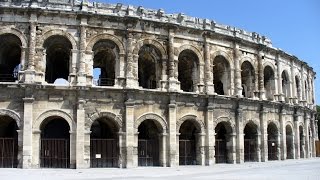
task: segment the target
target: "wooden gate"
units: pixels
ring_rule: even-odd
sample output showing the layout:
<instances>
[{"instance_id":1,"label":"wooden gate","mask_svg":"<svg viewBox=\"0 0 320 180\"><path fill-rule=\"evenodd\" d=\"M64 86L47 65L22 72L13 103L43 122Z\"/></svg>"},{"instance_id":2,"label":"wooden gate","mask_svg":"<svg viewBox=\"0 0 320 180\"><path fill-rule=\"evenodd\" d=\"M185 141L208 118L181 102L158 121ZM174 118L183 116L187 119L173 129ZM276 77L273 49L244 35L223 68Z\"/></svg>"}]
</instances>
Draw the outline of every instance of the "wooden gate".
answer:
<instances>
[{"instance_id":1,"label":"wooden gate","mask_svg":"<svg viewBox=\"0 0 320 180\"><path fill-rule=\"evenodd\" d=\"M247 161L251 162L256 161L256 140L254 139L245 139L244 142L244 160Z\"/></svg>"},{"instance_id":2,"label":"wooden gate","mask_svg":"<svg viewBox=\"0 0 320 180\"><path fill-rule=\"evenodd\" d=\"M52 139L42 138L41 141L40 166L42 168L69 168L70 166L70 153L69 140L67 139Z\"/></svg>"},{"instance_id":3,"label":"wooden gate","mask_svg":"<svg viewBox=\"0 0 320 180\"><path fill-rule=\"evenodd\" d=\"M268 160L278 160L277 147L277 142L274 140L268 140Z\"/></svg>"},{"instance_id":4,"label":"wooden gate","mask_svg":"<svg viewBox=\"0 0 320 180\"><path fill-rule=\"evenodd\" d=\"M92 168L101 168L118 167L119 165L119 148L117 140L113 139L91 139L90 142L90 164Z\"/></svg>"},{"instance_id":5,"label":"wooden gate","mask_svg":"<svg viewBox=\"0 0 320 180\"><path fill-rule=\"evenodd\" d=\"M320 157L320 141L316 141L316 156L319 157Z\"/></svg>"},{"instance_id":6,"label":"wooden gate","mask_svg":"<svg viewBox=\"0 0 320 180\"><path fill-rule=\"evenodd\" d=\"M17 140L14 138L0 138L0 168L16 168L18 163L17 158L17 154L18 148Z\"/></svg>"},{"instance_id":7,"label":"wooden gate","mask_svg":"<svg viewBox=\"0 0 320 180\"><path fill-rule=\"evenodd\" d=\"M227 163L227 156L226 141L223 139L216 139L215 148L215 157L216 163Z\"/></svg>"},{"instance_id":8,"label":"wooden gate","mask_svg":"<svg viewBox=\"0 0 320 180\"><path fill-rule=\"evenodd\" d=\"M179 165L195 165L197 164L196 157L196 152L195 141L193 140L179 140Z\"/></svg>"},{"instance_id":9,"label":"wooden gate","mask_svg":"<svg viewBox=\"0 0 320 180\"><path fill-rule=\"evenodd\" d=\"M155 140L151 140L139 139L138 142L138 165L141 166L159 166L159 146L157 141Z\"/></svg>"}]
</instances>

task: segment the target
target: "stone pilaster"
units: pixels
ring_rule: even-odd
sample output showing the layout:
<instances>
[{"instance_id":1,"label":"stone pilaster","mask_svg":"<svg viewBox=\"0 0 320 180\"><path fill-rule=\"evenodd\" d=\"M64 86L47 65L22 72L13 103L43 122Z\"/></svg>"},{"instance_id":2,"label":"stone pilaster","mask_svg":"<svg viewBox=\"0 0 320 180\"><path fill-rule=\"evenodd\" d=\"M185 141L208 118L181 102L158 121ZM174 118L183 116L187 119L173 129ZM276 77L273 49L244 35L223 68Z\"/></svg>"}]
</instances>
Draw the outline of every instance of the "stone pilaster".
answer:
<instances>
[{"instance_id":1,"label":"stone pilaster","mask_svg":"<svg viewBox=\"0 0 320 180\"><path fill-rule=\"evenodd\" d=\"M28 83L33 83L35 80L36 79L35 74L35 65L34 60L35 62L36 46L36 33L37 19L37 15L32 13L30 16L29 25L30 23L29 39L29 43L28 66L26 71L25 72L25 82Z\"/></svg>"},{"instance_id":2,"label":"stone pilaster","mask_svg":"<svg viewBox=\"0 0 320 180\"><path fill-rule=\"evenodd\" d=\"M87 19L85 18L81 18L80 27L80 46L79 44L80 51L77 53L72 53L72 66L74 62L73 61L77 62L77 58L77 54L80 54L79 61L79 69L77 73L77 85L80 86L84 86L87 84L86 79L86 58L86 33ZM75 76L76 70L76 66L72 68L72 73L70 76L74 73ZM92 62L94 57L92 55ZM74 57L75 55L76 57Z\"/></svg>"},{"instance_id":3,"label":"stone pilaster","mask_svg":"<svg viewBox=\"0 0 320 180\"><path fill-rule=\"evenodd\" d=\"M134 62L138 60L137 57L134 57L133 52L133 42L133 35L130 31L127 36L127 60L126 77L126 87L129 88L138 88L138 82L136 78L134 73L138 62Z\"/></svg>"},{"instance_id":4,"label":"stone pilaster","mask_svg":"<svg viewBox=\"0 0 320 180\"><path fill-rule=\"evenodd\" d=\"M229 139L230 139L231 147L229 150L230 154L229 152L229 162L227 163L235 164L236 162L236 142L237 138L236 133L231 133Z\"/></svg>"},{"instance_id":5,"label":"stone pilaster","mask_svg":"<svg viewBox=\"0 0 320 180\"><path fill-rule=\"evenodd\" d=\"M126 103L125 101L125 120L126 118L125 124L126 134L125 132L126 141L125 146L126 152L125 156L126 162L126 166L124 167L129 168L136 167L137 165L137 160L134 159L135 156L137 156L137 147L135 146L136 142L135 144L134 117L134 102L133 97L130 96L132 95L128 95L129 97L127 101Z\"/></svg>"},{"instance_id":6,"label":"stone pilaster","mask_svg":"<svg viewBox=\"0 0 320 180\"><path fill-rule=\"evenodd\" d=\"M298 119L298 115L295 114L294 117L294 133L295 139L293 140L295 140L294 144L295 148L295 159L300 159L300 139L299 128Z\"/></svg>"},{"instance_id":7,"label":"stone pilaster","mask_svg":"<svg viewBox=\"0 0 320 180\"><path fill-rule=\"evenodd\" d=\"M33 143L33 131L32 133L33 125L33 106L34 98L23 98L24 103L24 107L23 126L23 143L22 162L22 168L30 168L32 167L32 163Z\"/></svg>"},{"instance_id":8,"label":"stone pilaster","mask_svg":"<svg viewBox=\"0 0 320 180\"><path fill-rule=\"evenodd\" d=\"M310 137L309 130L310 116L306 114L305 116L305 120L304 122L305 128L304 126L305 130L304 129L305 133L305 158L310 158L310 151L311 153L310 148L311 148L310 146L310 142L309 135Z\"/></svg>"},{"instance_id":9,"label":"stone pilaster","mask_svg":"<svg viewBox=\"0 0 320 180\"><path fill-rule=\"evenodd\" d=\"M78 169L85 168L89 168L90 166L90 164L89 163L85 161L85 119L85 112L84 107L85 101L80 99L78 102L77 107L77 117L76 136L76 168Z\"/></svg>"},{"instance_id":10,"label":"stone pilaster","mask_svg":"<svg viewBox=\"0 0 320 180\"><path fill-rule=\"evenodd\" d=\"M234 61L235 71L234 69L235 77L235 90L234 95L240 97L242 97L242 91L241 74L241 70L240 63L241 55L241 51L239 49L239 45L235 43L234 46L234 50L233 48L234 54Z\"/></svg>"},{"instance_id":11,"label":"stone pilaster","mask_svg":"<svg viewBox=\"0 0 320 180\"><path fill-rule=\"evenodd\" d=\"M159 134L160 154L160 166L165 167L167 167L167 142L166 144L167 140L167 135L169 135L165 132Z\"/></svg>"},{"instance_id":12,"label":"stone pilaster","mask_svg":"<svg viewBox=\"0 0 320 180\"><path fill-rule=\"evenodd\" d=\"M267 112L265 112L265 106L264 108L262 103L261 105L260 113L260 122L261 140L261 161L263 162L267 162L268 160L268 141L267 124L267 120L266 116Z\"/></svg>"},{"instance_id":13,"label":"stone pilaster","mask_svg":"<svg viewBox=\"0 0 320 180\"><path fill-rule=\"evenodd\" d=\"M169 126L168 139L169 154L168 164L171 168L172 167L178 166L179 160L179 146L178 148L179 142L179 138L177 138L177 133L176 124L177 118L176 120L177 111L176 107L175 96L171 96L170 104L168 106L168 118L169 116L168 122Z\"/></svg>"},{"instance_id":14,"label":"stone pilaster","mask_svg":"<svg viewBox=\"0 0 320 180\"><path fill-rule=\"evenodd\" d=\"M176 68L177 64L176 59L175 61L174 48L174 32L173 30L169 30L169 34L168 55L169 63L168 67L169 73L169 92L175 92L179 90L177 80L178 77L176 75L177 73L175 72L179 69Z\"/></svg>"},{"instance_id":15,"label":"stone pilaster","mask_svg":"<svg viewBox=\"0 0 320 180\"><path fill-rule=\"evenodd\" d=\"M236 110L236 116L235 114L236 122L236 132L237 136L236 149L236 156L237 154L236 162L239 163L243 163L244 161L244 139L243 126L243 122L242 118L243 114L242 113L242 108L240 104L239 106Z\"/></svg>"},{"instance_id":16,"label":"stone pilaster","mask_svg":"<svg viewBox=\"0 0 320 180\"><path fill-rule=\"evenodd\" d=\"M260 100L264 100L266 99L265 95L264 80L264 73L263 64L264 56L265 56L263 52L259 52L258 59L258 70L259 76L258 81L259 85L260 99Z\"/></svg>"},{"instance_id":17,"label":"stone pilaster","mask_svg":"<svg viewBox=\"0 0 320 180\"><path fill-rule=\"evenodd\" d=\"M277 73L277 80L278 88L278 92L277 97L278 95L278 101L284 101L284 99L282 89L282 84L281 69L280 59L280 55L279 52L276 56Z\"/></svg>"},{"instance_id":18,"label":"stone pilaster","mask_svg":"<svg viewBox=\"0 0 320 180\"><path fill-rule=\"evenodd\" d=\"M210 49L207 36L205 34L204 36L204 48L205 66L204 70L205 72L205 82L204 82L206 89L206 93L209 95L215 94L214 92L213 75L212 68L210 60Z\"/></svg>"},{"instance_id":19,"label":"stone pilaster","mask_svg":"<svg viewBox=\"0 0 320 180\"><path fill-rule=\"evenodd\" d=\"M197 150L197 160L198 164L204 166L205 164L205 149L204 151L205 138L206 134L204 133L200 133L199 134L198 133L196 137L197 141L196 139L197 146L196 144Z\"/></svg>"},{"instance_id":20,"label":"stone pilaster","mask_svg":"<svg viewBox=\"0 0 320 180\"><path fill-rule=\"evenodd\" d=\"M283 160L287 159L287 147L286 140L287 136L286 131L286 122L284 116L285 116L285 112L282 106L281 108L280 106L281 110L280 109L279 113L280 129L279 130L281 137L279 146L280 145L282 147L281 150L281 160Z\"/></svg>"},{"instance_id":21,"label":"stone pilaster","mask_svg":"<svg viewBox=\"0 0 320 180\"><path fill-rule=\"evenodd\" d=\"M261 137L261 133L258 129L258 133L256 138L257 144L257 153L256 151L257 155L257 162L261 162L261 158L262 160L261 156L262 152L261 154L261 148L260 148L262 143L261 140L262 142Z\"/></svg>"},{"instance_id":22,"label":"stone pilaster","mask_svg":"<svg viewBox=\"0 0 320 180\"><path fill-rule=\"evenodd\" d=\"M214 150L215 142L215 128L213 122L213 111L214 109L212 100L210 97L208 104L205 119L207 129L206 130L206 144L205 142L206 150L206 162L205 164L210 166L211 165L215 164L215 148Z\"/></svg>"}]
</instances>

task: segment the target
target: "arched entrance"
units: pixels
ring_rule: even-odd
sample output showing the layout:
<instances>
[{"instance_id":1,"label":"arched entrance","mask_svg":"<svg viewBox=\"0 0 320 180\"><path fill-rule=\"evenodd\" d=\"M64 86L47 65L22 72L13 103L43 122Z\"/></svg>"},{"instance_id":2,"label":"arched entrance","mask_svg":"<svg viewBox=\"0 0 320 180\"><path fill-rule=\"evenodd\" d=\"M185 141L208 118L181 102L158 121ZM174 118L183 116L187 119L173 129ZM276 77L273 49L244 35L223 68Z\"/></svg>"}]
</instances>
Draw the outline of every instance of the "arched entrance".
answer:
<instances>
[{"instance_id":1,"label":"arched entrance","mask_svg":"<svg viewBox=\"0 0 320 180\"><path fill-rule=\"evenodd\" d=\"M282 93L284 94L285 100L284 98L285 102L288 102L289 100L288 98L290 94L289 95L290 91L290 83L289 76L287 72L288 71L283 71L281 75L282 81Z\"/></svg>"},{"instance_id":2,"label":"arched entrance","mask_svg":"<svg viewBox=\"0 0 320 180\"><path fill-rule=\"evenodd\" d=\"M268 138L268 159L269 161L274 160L278 160L278 144L279 146L278 139L278 131L277 127L274 123L270 123L267 128Z\"/></svg>"},{"instance_id":3,"label":"arched entrance","mask_svg":"<svg viewBox=\"0 0 320 180\"><path fill-rule=\"evenodd\" d=\"M0 116L0 168L16 168L18 164L17 156L18 154L18 134L17 132L18 128L16 123L15 120L7 116Z\"/></svg>"},{"instance_id":4,"label":"arched entrance","mask_svg":"<svg viewBox=\"0 0 320 180\"><path fill-rule=\"evenodd\" d=\"M70 67L69 66L71 63L71 53L72 45L69 40L65 37L60 35L54 35L45 40L43 47L45 48L46 56L46 66L45 79L47 83L54 83L57 79L61 78L67 81L68 81Z\"/></svg>"},{"instance_id":5,"label":"arched entrance","mask_svg":"<svg viewBox=\"0 0 320 180\"><path fill-rule=\"evenodd\" d=\"M257 151L258 147L258 142L257 144L258 138L258 134L257 127L258 126L251 122L247 124L244 129L244 161L247 162L251 162L258 161Z\"/></svg>"},{"instance_id":6,"label":"arched entrance","mask_svg":"<svg viewBox=\"0 0 320 180\"><path fill-rule=\"evenodd\" d=\"M189 50L185 50L181 52L178 59L178 79L181 84L181 90L185 91L186 92L192 92L196 91L197 87L198 79L199 76L198 67L199 60L197 56L193 51Z\"/></svg>"},{"instance_id":7,"label":"arched entrance","mask_svg":"<svg viewBox=\"0 0 320 180\"><path fill-rule=\"evenodd\" d=\"M179 165L196 165L200 164L197 157L198 157L197 150L198 139L197 134L200 133L200 128L198 128L192 120L187 120L182 123L182 124L179 131L180 135L179 136Z\"/></svg>"},{"instance_id":8,"label":"arched entrance","mask_svg":"<svg viewBox=\"0 0 320 180\"><path fill-rule=\"evenodd\" d=\"M40 161L40 168L70 168L70 132L69 134L70 129L69 125L65 119L58 117L50 117L46 119L43 124L42 122L41 129L41 138Z\"/></svg>"},{"instance_id":9,"label":"arched entrance","mask_svg":"<svg viewBox=\"0 0 320 180\"><path fill-rule=\"evenodd\" d=\"M305 158L305 137L303 129L303 126L299 126L299 130L300 144L299 142L300 148L300 158Z\"/></svg>"},{"instance_id":10,"label":"arched entrance","mask_svg":"<svg viewBox=\"0 0 320 180\"><path fill-rule=\"evenodd\" d=\"M269 66L266 66L264 69L264 86L267 100L272 100L270 101L274 100L275 88L275 77L273 69Z\"/></svg>"},{"instance_id":11,"label":"arched entrance","mask_svg":"<svg viewBox=\"0 0 320 180\"><path fill-rule=\"evenodd\" d=\"M100 86L113 86L115 83L115 78L116 60L119 59L119 50L116 44L113 42L109 40L101 40L94 44L92 51L94 52L93 64L93 68L94 84Z\"/></svg>"},{"instance_id":12,"label":"arched entrance","mask_svg":"<svg viewBox=\"0 0 320 180\"><path fill-rule=\"evenodd\" d=\"M4 34L0 36L0 82L12 82L16 81L18 77L18 73L21 67L20 63L21 55L21 47L22 45L20 39L16 35L10 34Z\"/></svg>"},{"instance_id":13,"label":"arched entrance","mask_svg":"<svg viewBox=\"0 0 320 180\"><path fill-rule=\"evenodd\" d=\"M94 121L91 127L90 142L90 167L93 168L100 168L119 167L119 154L118 133L119 129L112 120L105 118L101 118L95 121Z\"/></svg>"},{"instance_id":14,"label":"arched entrance","mask_svg":"<svg viewBox=\"0 0 320 180\"><path fill-rule=\"evenodd\" d=\"M286 145L287 159L294 159L294 146L293 131L290 125L287 125L286 128Z\"/></svg>"},{"instance_id":15,"label":"arched entrance","mask_svg":"<svg viewBox=\"0 0 320 180\"><path fill-rule=\"evenodd\" d=\"M227 163L231 161L230 157L232 152L230 148L232 147L228 146L228 143L229 141L230 143L232 130L230 125L225 122L221 122L216 126L215 131L216 134L215 139L215 159L216 163Z\"/></svg>"},{"instance_id":16,"label":"arched entrance","mask_svg":"<svg viewBox=\"0 0 320 180\"><path fill-rule=\"evenodd\" d=\"M251 98L254 96L255 84L255 71L252 65L249 61L246 61L242 63L241 68L241 80L243 89L242 94L245 97Z\"/></svg>"},{"instance_id":17,"label":"arched entrance","mask_svg":"<svg viewBox=\"0 0 320 180\"><path fill-rule=\"evenodd\" d=\"M162 130L155 122L155 121L147 119L140 124L138 128L138 166L159 166L160 164L160 153L159 148L160 134Z\"/></svg>"},{"instance_id":18,"label":"arched entrance","mask_svg":"<svg viewBox=\"0 0 320 180\"><path fill-rule=\"evenodd\" d=\"M159 50L153 46L151 45L143 45L139 52L138 66L138 70L139 86L140 86L147 89L155 89L159 87L159 83L160 81L162 68L161 59L161 54Z\"/></svg>"},{"instance_id":19,"label":"arched entrance","mask_svg":"<svg viewBox=\"0 0 320 180\"><path fill-rule=\"evenodd\" d=\"M228 95L230 94L228 89L230 85L230 65L228 61L223 56L219 55L220 56L215 57L213 61L213 80L215 92L216 93L219 95Z\"/></svg>"}]
</instances>

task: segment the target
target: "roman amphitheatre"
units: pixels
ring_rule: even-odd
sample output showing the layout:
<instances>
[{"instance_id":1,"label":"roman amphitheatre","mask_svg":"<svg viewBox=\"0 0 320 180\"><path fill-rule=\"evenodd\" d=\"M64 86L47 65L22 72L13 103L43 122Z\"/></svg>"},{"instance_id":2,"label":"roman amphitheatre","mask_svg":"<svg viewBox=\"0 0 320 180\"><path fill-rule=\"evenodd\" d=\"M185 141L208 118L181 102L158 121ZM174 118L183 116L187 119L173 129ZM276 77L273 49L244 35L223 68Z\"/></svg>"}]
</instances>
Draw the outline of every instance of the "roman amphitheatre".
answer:
<instances>
[{"instance_id":1,"label":"roman amphitheatre","mask_svg":"<svg viewBox=\"0 0 320 180\"><path fill-rule=\"evenodd\" d=\"M167 14L163 9L156 10L119 4L108 4L71 0L44 0L40 1L18 0L0 0L0 168L129 168L141 166L154 166L169 167L191 165L211 166L220 163L264 162L316 157L315 142L318 136L315 114L315 89L314 85L315 73L311 67L297 57L272 46L271 40L262 35L225 25L219 24L212 20L191 17L184 14Z\"/></svg>"}]
</instances>

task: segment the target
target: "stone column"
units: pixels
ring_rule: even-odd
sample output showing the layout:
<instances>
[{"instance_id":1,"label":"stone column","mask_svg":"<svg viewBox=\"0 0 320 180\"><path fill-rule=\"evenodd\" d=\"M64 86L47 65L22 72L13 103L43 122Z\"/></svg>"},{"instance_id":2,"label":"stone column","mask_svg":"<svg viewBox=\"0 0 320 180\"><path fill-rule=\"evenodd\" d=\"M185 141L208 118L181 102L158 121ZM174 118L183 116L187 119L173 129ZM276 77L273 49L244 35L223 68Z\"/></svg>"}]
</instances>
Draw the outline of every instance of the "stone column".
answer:
<instances>
[{"instance_id":1,"label":"stone column","mask_svg":"<svg viewBox=\"0 0 320 180\"><path fill-rule=\"evenodd\" d=\"M287 159L287 150L286 137L287 133L286 135L286 130L285 117L284 119L285 113L283 107L281 107L281 111L279 113L280 127L279 131L281 136L280 144L278 144L282 147L281 150L281 160L283 160Z\"/></svg>"},{"instance_id":2,"label":"stone column","mask_svg":"<svg viewBox=\"0 0 320 180\"><path fill-rule=\"evenodd\" d=\"M81 18L80 27L80 47L80 52L76 53L75 51L72 55L73 59L72 65L76 68L77 63L77 54L80 54L79 63L79 69L77 73L77 85L80 86L85 86L87 82L86 81L87 77L86 76L86 54L86 33L87 19L85 18ZM76 73L76 69L72 69L72 73ZM76 57L74 57L75 55ZM90 50L91 52L91 49ZM92 60L93 62L93 59Z\"/></svg>"},{"instance_id":3,"label":"stone column","mask_svg":"<svg viewBox=\"0 0 320 180\"><path fill-rule=\"evenodd\" d=\"M36 33L37 19L37 15L35 14L31 14L29 24L30 24L29 39L29 45L28 66L26 71L25 72L25 82L28 83L33 83L35 80L35 63L34 65L36 50Z\"/></svg>"},{"instance_id":4,"label":"stone column","mask_svg":"<svg viewBox=\"0 0 320 180\"><path fill-rule=\"evenodd\" d=\"M264 108L262 104L261 103L260 116L260 122L261 140L261 161L263 162L267 162L268 160L268 142L267 125L268 127L267 122L266 113Z\"/></svg>"},{"instance_id":5,"label":"stone column","mask_svg":"<svg viewBox=\"0 0 320 180\"><path fill-rule=\"evenodd\" d=\"M318 122L316 121L315 120L315 114L313 114L313 116L311 118L311 122L312 138L312 151L313 149L312 153L312 157L316 157L316 151L315 142L317 139L316 126L314 125Z\"/></svg>"},{"instance_id":6,"label":"stone column","mask_svg":"<svg viewBox=\"0 0 320 180\"><path fill-rule=\"evenodd\" d=\"M236 133L231 133L229 139L230 139L229 143L231 144L231 149L228 150L230 151L229 156L230 162L228 163L235 164L236 162Z\"/></svg>"},{"instance_id":7,"label":"stone column","mask_svg":"<svg viewBox=\"0 0 320 180\"><path fill-rule=\"evenodd\" d=\"M70 53L70 65L71 63L69 70L70 74L69 75L68 80L71 86L72 85L85 85L86 80L85 76L82 77L82 80L80 75L79 74L82 70L84 75L85 72L85 65L84 63L80 63L79 65L79 69L78 78L76 78L77 70L76 72L77 68L78 57L79 51L76 49L72 49ZM81 55L83 54L81 53L80 53Z\"/></svg>"},{"instance_id":8,"label":"stone column","mask_svg":"<svg viewBox=\"0 0 320 180\"><path fill-rule=\"evenodd\" d=\"M237 136L236 149L236 156L237 154L236 161L238 163L243 163L244 161L244 138L243 127L242 112L242 108L239 104L239 106L236 110L235 121L236 119L236 132Z\"/></svg>"},{"instance_id":9,"label":"stone column","mask_svg":"<svg viewBox=\"0 0 320 180\"><path fill-rule=\"evenodd\" d=\"M174 52L174 30L169 30L169 34L168 55L169 63L168 67L169 75L169 91L172 92L176 92L178 90L177 83L176 71L179 70L176 67L175 57Z\"/></svg>"},{"instance_id":10,"label":"stone column","mask_svg":"<svg viewBox=\"0 0 320 180\"><path fill-rule=\"evenodd\" d=\"M22 168L27 169L25 168L30 168L32 167L32 163L33 143L33 131L32 133L33 127L33 106L34 98L23 98L24 104L23 123L23 144L22 163Z\"/></svg>"},{"instance_id":11,"label":"stone column","mask_svg":"<svg viewBox=\"0 0 320 180\"><path fill-rule=\"evenodd\" d=\"M17 158L18 161L17 168L22 168L23 162L23 157L22 159L23 155L23 130L19 130L21 129L17 130L18 147ZM21 123L20 126L19 128L21 128Z\"/></svg>"},{"instance_id":12,"label":"stone column","mask_svg":"<svg viewBox=\"0 0 320 180\"><path fill-rule=\"evenodd\" d=\"M310 141L309 136L310 136L309 131L309 127L310 117L311 116L307 115L305 117L305 123L304 121L305 127L304 126L305 130L305 134L304 132L306 138L305 139L305 157L303 158L310 158L310 144L309 139Z\"/></svg>"},{"instance_id":13,"label":"stone column","mask_svg":"<svg viewBox=\"0 0 320 180\"><path fill-rule=\"evenodd\" d=\"M77 135L75 131L71 131L71 130L69 131L70 135L70 168L72 169L76 168L77 156L76 158L77 152L76 154L77 143L76 141ZM69 127L72 128L74 127Z\"/></svg>"},{"instance_id":14,"label":"stone column","mask_svg":"<svg viewBox=\"0 0 320 180\"><path fill-rule=\"evenodd\" d=\"M206 114L206 127L207 125L206 134L206 150L206 162L205 164L210 166L211 165L215 164L215 147L214 149L215 143L215 128L213 122L213 109L214 109L212 99L210 98L209 100L207 109Z\"/></svg>"},{"instance_id":15,"label":"stone column","mask_svg":"<svg viewBox=\"0 0 320 180\"><path fill-rule=\"evenodd\" d=\"M33 130L32 134L33 136L32 135L33 141L33 145L32 149L33 147L32 156L32 163L31 167L24 167L27 168L40 168L40 147L41 141L40 143L41 135L41 131L39 130ZM24 168L23 165L22 168Z\"/></svg>"},{"instance_id":16,"label":"stone column","mask_svg":"<svg viewBox=\"0 0 320 180\"><path fill-rule=\"evenodd\" d=\"M281 160L281 142L280 144L281 138L281 134L282 133L278 132L277 137L277 143L276 141L277 149L277 156L278 160Z\"/></svg>"},{"instance_id":17,"label":"stone column","mask_svg":"<svg viewBox=\"0 0 320 180\"><path fill-rule=\"evenodd\" d=\"M168 156L169 156L168 162L168 166L173 167L177 166L178 165L179 157L179 139L177 135L176 122L177 121L176 116L177 112L176 107L175 97L173 96L171 96L170 104L168 106L168 115L169 133L167 137L168 137L168 144L169 152Z\"/></svg>"},{"instance_id":18,"label":"stone column","mask_svg":"<svg viewBox=\"0 0 320 180\"><path fill-rule=\"evenodd\" d=\"M200 165L204 166L205 164L205 156L204 145L205 137L205 133L201 133L197 134L197 142L196 140L197 146L196 145L197 149L197 161L199 164Z\"/></svg>"},{"instance_id":19,"label":"stone column","mask_svg":"<svg viewBox=\"0 0 320 180\"><path fill-rule=\"evenodd\" d=\"M135 148L134 144L135 145L134 118L134 102L133 97L130 96L132 95L128 95L129 97L127 101L126 103L125 101L125 120L126 118L125 125L125 130L126 128L125 137L125 143L126 155L125 153L126 159L126 163L125 167L128 168L136 167L135 166L134 159L133 159L135 154L137 154L137 149L133 149Z\"/></svg>"},{"instance_id":20,"label":"stone column","mask_svg":"<svg viewBox=\"0 0 320 180\"><path fill-rule=\"evenodd\" d=\"M300 159L300 142L299 127L298 122L298 118L297 116L299 115L293 115L295 116L294 119L295 117L294 122L294 132L295 140L294 144L295 148L295 159Z\"/></svg>"},{"instance_id":21,"label":"stone column","mask_svg":"<svg viewBox=\"0 0 320 180\"><path fill-rule=\"evenodd\" d=\"M116 71L115 69L116 76L116 80L115 85L119 87L124 87L125 85L125 73L126 69L125 64L125 58L126 54L124 53L119 53L119 58L117 63L116 61Z\"/></svg>"},{"instance_id":22,"label":"stone column","mask_svg":"<svg viewBox=\"0 0 320 180\"><path fill-rule=\"evenodd\" d=\"M258 157L257 162L261 162L261 148L260 150L261 144L261 133L262 132L258 131L257 137L256 141L257 139L257 159Z\"/></svg>"},{"instance_id":23,"label":"stone column","mask_svg":"<svg viewBox=\"0 0 320 180\"><path fill-rule=\"evenodd\" d=\"M123 140L123 138L125 135L125 134L122 130L121 128L118 133L118 140L119 148L118 150L119 152L118 167L121 168L125 167L124 161L123 157L124 158L123 154L124 154L123 150L124 151L125 144L125 140Z\"/></svg>"},{"instance_id":24,"label":"stone column","mask_svg":"<svg viewBox=\"0 0 320 180\"><path fill-rule=\"evenodd\" d=\"M276 57L277 73L278 91L278 101L284 101L284 99L282 89L282 82L281 69L280 58L280 54L278 53Z\"/></svg>"},{"instance_id":25,"label":"stone column","mask_svg":"<svg viewBox=\"0 0 320 180\"><path fill-rule=\"evenodd\" d=\"M210 60L210 49L207 36L205 34L204 36L204 48L205 66L205 79L206 93L209 95L215 94L214 91L213 77L212 66Z\"/></svg>"},{"instance_id":26,"label":"stone column","mask_svg":"<svg viewBox=\"0 0 320 180\"><path fill-rule=\"evenodd\" d=\"M265 95L264 80L264 73L263 64L264 56L265 56L263 52L259 52L258 63L259 81L258 79L259 83L260 99L260 100L264 100L266 99Z\"/></svg>"},{"instance_id":27,"label":"stone column","mask_svg":"<svg viewBox=\"0 0 320 180\"><path fill-rule=\"evenodd\" d=\"M167 146L166 141L167 137L167 133L165 131L164 133L160 133L159 135L160 149L159 156L160 156L159 160L160 158L160 166L165 167L167 166L167 148L166 148Z\"/></svg>"},{"instance_id":28,"label":"stone column","mask_svg":"<svg viewBox=\"0 0 320 180\"><path fill-rule=\"evenodd\" d=\"M76 136L76 168L78 169L85 168L89 168L90 166L90 164L86 164L85 161L84 153L85 149L84 150L85 144L85 112L84 107L85 101L81 99L78 101L77 108L77 117Z\"/></svg>"},{"instance_id":29,"label":"stone column","mask_svg":"<svg viewBox=\"0 0 320 180\"><path fill-rule=\"evenodd\" d=\"M302 63L300 72L301 74L301 96L300 105L305 106L306 98L306 93L304 75L304 66Z\"/></svg>"},{"instance_id":30,"label":"stone column","mask_svg":"<svg viewBox=\"0 0 320 180\"><path fill-rule=\"evenodd\" d=\"M293 104L297 104L297 97L298 97L297 93L297 89L295 80L294 69L294 62L295 61L291 60L290 69L291 67L290 71L291 69L291 78L290 76L291 81L289 82L291 82L290 87L291 85L290 91L291 103Z\"/></svg>"},{"instance_id":31,"label":"stone column","mask_svg":"<svg viewBox=\"0 0 320 180\"><path fill-rule=\"evenodd\" d=\"M167 84L168 80L167 82L168 78L167 71L168 70L167 66L167 62L168 60L167 56L163 57L162 58L162 68L161 72L160 87L161 91L167 91L168 86Z\"/></svg>"},{"instance_id":32,"label":"stone column","mask_svg":"<svg viewBox=\"0 0 320 180\"><path fill-rule=\"evenodd\" d=\"M176 159L175 165L178 166L180 165L180 159L179 155L180 151L179 153L179 148L180 142L179 144L180 140L179 142L180 138L179 140L180 133L176 133L176 154L175 161Z\"/></svg>"},{"instance_id":33,"label":"stone column","mask_svg":"<svg viewBox=\"0 0 320 180\"><path fill-rule=\"evenodd\" d=\"M20 69L18 73L18 80L19 82L23 82L24 80L24 71L27 69L25 69L27 65L26 64L25 60L26 58L26 49L25 47L21 47L21 52L20 65Z\"/></svg>"},{"instance_id":34,"label":"stone column","mask_svg":"<svg viewBox=\"0 0 320 180\"><path fill-rule=\"evenodd\" d=\"M127 60L126 77L126 87L129 88L138 88L138 83L135 77L134 72L136 67L135 60L137 60L138 59L134 59L133 50L134 49L133 46L133 35L132 33L128 33L127 40Z\"/></svg>"},{"instance_id":35,"label":"stone column","mask_svg":"<svg viewBox=\"0 0 320 180\"><path fill-rule=\"evenodd\" d=\"M238 44L234 44L234 61L235 71L234 69L235 77L235 91L234 95L240 97L242 97L242 89L241 76L241 72L240 61L242 54L241 56L241 51L239 50L239 46Z\"/></svg>"}]
</instances>

